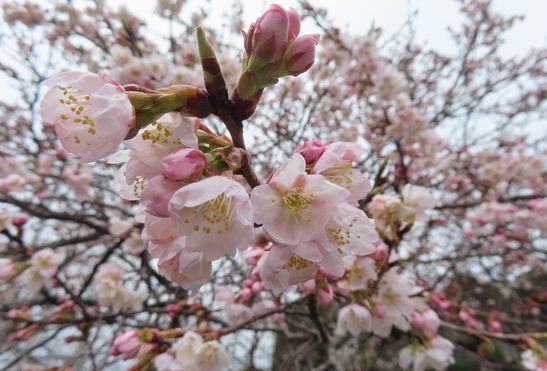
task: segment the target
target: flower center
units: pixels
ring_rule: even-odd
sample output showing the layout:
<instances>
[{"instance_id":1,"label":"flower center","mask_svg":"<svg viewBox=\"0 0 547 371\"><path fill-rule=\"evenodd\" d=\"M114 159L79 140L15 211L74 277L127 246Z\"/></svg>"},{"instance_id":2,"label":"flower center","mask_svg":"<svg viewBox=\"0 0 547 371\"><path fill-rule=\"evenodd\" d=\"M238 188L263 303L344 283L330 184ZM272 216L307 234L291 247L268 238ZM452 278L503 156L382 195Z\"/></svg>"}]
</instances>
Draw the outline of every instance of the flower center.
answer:
<instances>
[{"instance_id":1,"label":"flower center","mask_svg":"<svg viewBox=\"0 0 547 371\"><path fill-rule=\"evenodd\" d=\"M215 227L216 229L216 233L220 235L231 227L235 213L235 209L232 204L232 197L226 197L224 193L217 197L195 208L192 213L201 217L201 223L196 224L194 227L195 232L201 231L206 234L210 234ZM187 218L184 223L190 223Z\"/></svg>"},{"instance_id":2,"label":"flower center","mask_svg":"<svg viewBox=\"0 0 547 371\"><path fill-rule=\"evenodd\" d=\"M94 120L90 118L89 114L91 106L90 103L91 95L82 93L81 90L70 85L65 86L58 86L58 89L62 92L62 97L57 101L63 106L63 112L60 117L61 120L66 121L72 121L73 123L88 127L87 132L92 135L96 135L95 125ZM81 143L81 139L77 135L73 139L76 144Z\"/></svg>"},{"instance_id":3,"label":"flower center","mask_svg":"<svg viewBox=\"0 0 547 371\"><path fill-rule=\"evenodd\" d=\"M296 256L293 255L289 260L286 265L290 268L292 268L298 270L302 270L309 267L311 263L307 260L300 257Z\"/></svg>"},{"instance_id":4,"label":"flower center","mask_svg":"<svg viewBox=\"0 0 547 371\"><path fill-rule=\"evenodd\" d=\"M347 189L348 191L353 192L354 188L353 179L353 175L352 164L348 160L343 162L339 163L332 167L320 173L324 176L330 181Z\"/></svg>"},{"instance_id":5,"label":"flower center","mask_svg":"<svg viewBox=\"0 0 547 371\"><path fill-rule=\"evenodd\" d=\"M178 138L173 136L173 130L170 124L166 123L155 122L149 126L153 128L144 130L141 135L142 139L145 141L149 140L153 143L165 144L166 145L182 146L182 141Z\"/></svg>"},{"instance_id":6,"label":"flower center","mask_svg":"<svg viewBox=\"0 0 547 371\"><path fill-rule=\"evenodd\" d=\"M308 204L313 201L316 197L312 194L308 195L303 194L300 188L296 187L290 192L285 194L282 198L282 207L289 209L293 213L298 213L308 208Z\"/></svg>"}]
</instances>

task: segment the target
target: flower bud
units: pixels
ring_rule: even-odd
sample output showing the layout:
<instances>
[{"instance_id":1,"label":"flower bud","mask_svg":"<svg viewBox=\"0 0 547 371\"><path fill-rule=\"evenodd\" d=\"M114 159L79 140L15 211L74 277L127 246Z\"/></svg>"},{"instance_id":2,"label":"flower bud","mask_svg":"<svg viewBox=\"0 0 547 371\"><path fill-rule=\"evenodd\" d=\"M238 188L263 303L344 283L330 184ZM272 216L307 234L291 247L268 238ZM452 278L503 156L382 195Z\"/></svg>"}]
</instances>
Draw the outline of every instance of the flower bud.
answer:
<instances>
[{"instance_id":1,"label":"flower bud","mask_svg":"<svg viewBox=\"0 0 547 371\"><path fill-rule=\"evenodd\" d=\"M251 278L246 278L243 282L244 287L250 288L250 286L251 288L254 282Z\"/></svg>"},{"instance_id":2,"label":"flower bud","mask_svg":"<svg viewBox=\"0 0 547 371\"><path fill-rule=\"evenodd\" d=\"M245 301L247 301L251 299L253 295L253 292L248 288L243 288L240 293L240 297Z\"/></svg>"},{"instance_id":3,"label":"flower bud","mask_svg":"<svg viewBox=\"0 0 547 371\"><path fill-rule=\"evenodd\" d=\"M252 285L251 289L253 293L257 294L263 291L264 290L264 286L263 282L259 281L255 281Z\"/></svg>"},{"instance_id":4,"label":"flower bud","mask_svg":"<svg viewBox=\"0 0 547 371\"><path fill-rule=\"evenodd\" d=\"M288 37L288 41L289 43L296 39L300 32L300 25L301 27L300 17L296 11L296 10L292 9L292 8L287 11L287 13L289 20Z\"/></svg>"},{"instance_id":5,"label":"flower bud","mask_svg":"<svg viewBox=\"0 0 547 371\"><path fill-rule=\"evenodd\" d=\"M19 214L12 217L12 224L17 227L19 227L23 226L27 222L29 218L28 215L24 214Z\"/></svg>"},{"instance_id":6,"label":"flower bud","mask_svg":"<svg viewBox=\"0 0 547 371\"><path fill-rule=\"evenodd\" d=\"M266 64L279 60L283 57L287 44L289 33L289 16L285 10L280 6L276 4L272 4L265 13L252 24L246 34L244 34L245 40L245 48L250 59L250 63L249 67L253 69L260 68ZM292 33L296 28L296 24L293 24Z\"/></svg>"},{"instance_id":7,"label":"flower bud","mask_svg":"<svg viewBox=\"0 0 547 371\"><path fill-rule=\"evenodd\" d=\"M327 284L319 290L316 294L316 297L319 304L324 305L328 305L332 303L333 302L334 294L331 284Z\"/></svg>"},{"instance_id":8,"label":"flower bud","mask_svg":"<svg viewBox=\"0 0 547 371\"><path fill-rule=\"evenodd\" d=\"M316 162L323 153L327 147L318 139L312 139L311 141L307 141L298 148L297 152L301 154L304 158L308 164Z\"/></svg>"},{"instance_id":9,"label":"flower bud","mask_svg":"<svg viewBox=\"0 0 547 371\"><path fill-rule=\"evenodd\" d=\"M170 180L181 180L195 177L199 175L206 166L206 157L200 150L193 148L181 148L162 159L161 164L161 174Z\"/></svg>"},{"instance_id":10,"label":"flower bud","mask_svg":"<svg viewBox=\"0 0 547 371\"><path fill-rule=\"evenodd\" d=\"M123 359L126 360L135 357L138 353L140 346L140 342L138 333L136 330L132 330L123 334L119 336L115 339L111 349L110 354L114 356L123 355Z\"/></svg>"},{"instance_id":11,"label":"flower bud","mask_svg":"<svg viewBox=\"0 0 547 371\"><path fill-rule=\"evenodd\" d=\"M294 40L288 47L284 57L284 66L287 73L291 75L296 76L305 72L314 64L316 46L319 42L320 38L318 34L302 35Z\"/></svg>"},{"instance_id":12,"label":"flower bud","mask_svg":"<svg viewBox=\"0 0 547 371\"><path fill-rule=\"evenodd\" d=\"M298 283L298 286L299 290L306 294L310 294L314 292L316 287L316 281L315 279L311 279L306 281Z\"/></svg>"}]
</instances>

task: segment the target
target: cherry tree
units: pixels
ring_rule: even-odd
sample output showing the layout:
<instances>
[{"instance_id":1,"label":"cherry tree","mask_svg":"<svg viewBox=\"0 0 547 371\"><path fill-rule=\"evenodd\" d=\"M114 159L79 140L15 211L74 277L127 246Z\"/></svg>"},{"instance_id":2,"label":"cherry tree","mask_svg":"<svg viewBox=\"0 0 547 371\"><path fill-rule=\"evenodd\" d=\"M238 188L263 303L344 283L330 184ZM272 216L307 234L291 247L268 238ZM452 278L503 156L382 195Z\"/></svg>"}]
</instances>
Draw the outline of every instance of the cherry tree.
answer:
<instances>
[{"instance_id":1,"label":"cherry tree","mask_svg":"<svg viewBox=\"0 0 547 371\"><path fill-rule=\"evenodd\" d=\"M244 370L497 369L547 370L545 260L547 253L546 49L540 48L509 58L500 51L505 36L520 18L501 16L489 0L459 1L463 22L452 33L454 55L428 49L415 42L413 16L397 34L385 36L375 27L361 36L344 33L332 23L327 12L303 0L293 10L273 4L251 25L243 23L243 3L236 3L221 26L209 22L212 4L194 8L180 0L158 0L155 14L142 19L123 7L116 10L100 0L76 2L3 2L0 32L1 77L5 87L1 96L0 193L0 328L4 335L0 365L5 370Z\"/></svg>"}]
</instances>

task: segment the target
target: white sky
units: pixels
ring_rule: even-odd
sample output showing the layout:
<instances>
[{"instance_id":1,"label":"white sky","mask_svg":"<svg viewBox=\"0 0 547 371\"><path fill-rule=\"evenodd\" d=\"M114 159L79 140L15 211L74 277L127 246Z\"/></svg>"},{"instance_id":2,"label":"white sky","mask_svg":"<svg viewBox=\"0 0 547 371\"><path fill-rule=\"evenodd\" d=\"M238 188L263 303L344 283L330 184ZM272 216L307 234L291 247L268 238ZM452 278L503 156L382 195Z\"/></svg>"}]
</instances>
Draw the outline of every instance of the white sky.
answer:
<instances>
[{"instance_id":1,"label":"white sky","mask_svg":"<svg viewBox=\"0 0 547 371\"><path fill-rule=\"evenodd\" d=\"M421 42L438 50L445 51L449 41L447 26L457 26L461 19L458 12L459 4L453 0L309 0L312 4L327 8L330 12L330 16L342 30L358 34L367 32L372 24L385 30L384 35L391 35L399 29L411 12L417 9L419 13L416 23L417 39ZM525 20L518 23L508 37L504 52L510 55L523 52L532 47L546 46L547 37L547 0L493 0L494 9L505 15L525 15ZM144 15L153 13L155 1L112 0L108 3L124 5L143 18L148 18ZM268 6L273 1L259 0L244 0L245 16L248 24L256 19ZM214 10L210 22L223 21L223 13L231 8L232 0L211 0L211 6ZM297 7L297 0L275 0L275 2L286 7ZM311 24L305 24L302 28L302 32L307 33L316 31ZM191 0L189 5L201 4L199 0Z\"/></svg>"}]
</instances>

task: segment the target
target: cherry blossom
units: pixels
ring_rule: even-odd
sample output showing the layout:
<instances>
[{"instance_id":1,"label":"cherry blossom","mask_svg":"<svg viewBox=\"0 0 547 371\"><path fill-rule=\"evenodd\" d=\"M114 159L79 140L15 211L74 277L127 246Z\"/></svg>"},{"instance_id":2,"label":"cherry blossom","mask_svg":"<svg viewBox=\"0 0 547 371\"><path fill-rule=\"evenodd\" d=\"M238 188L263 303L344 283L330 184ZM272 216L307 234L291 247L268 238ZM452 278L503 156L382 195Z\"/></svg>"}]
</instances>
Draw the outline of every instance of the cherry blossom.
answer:
<instances>
[{"instance_id":1,"label":"cherry blossom","mask_svg":"<svg viewBox=\"0 0 547 371\"><path fill-rule=\"evenodd\" d=\"M132 105L123 88L112 80L106 77L86 72L63 72L51 78L44 83L49 89L42 101L40 111L43 121L55 125L55 129L60 140L66 150L80 157L83 162L90 162L103 158L113 153L125 138L131 128L135 123L135 113Z\"/></svg>"}]
</instances>

